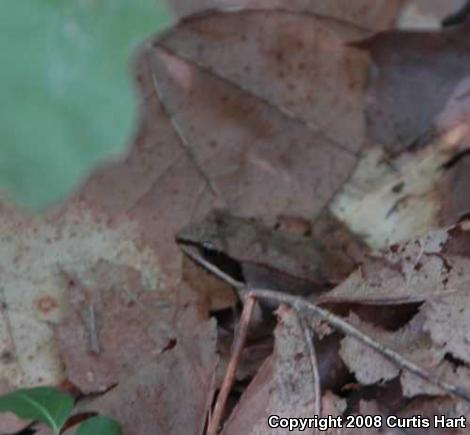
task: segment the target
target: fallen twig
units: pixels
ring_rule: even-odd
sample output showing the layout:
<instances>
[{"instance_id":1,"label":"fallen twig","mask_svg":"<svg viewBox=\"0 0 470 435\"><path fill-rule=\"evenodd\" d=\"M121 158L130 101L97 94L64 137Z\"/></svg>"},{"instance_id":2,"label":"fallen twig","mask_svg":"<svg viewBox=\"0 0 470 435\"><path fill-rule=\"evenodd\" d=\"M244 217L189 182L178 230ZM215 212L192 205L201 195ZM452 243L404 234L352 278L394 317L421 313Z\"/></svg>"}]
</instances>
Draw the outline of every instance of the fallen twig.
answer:
<instances>
[{"instance_id":1,"label":"fallen twig","mask_svg":"<svg viewBox=\"0 0 470 435\"><path fill-rule=\"evenodd\" d=\"M309 357L312 373L314 389L315 398L314 409L314 415L321 417L322 410L321 407L321 386L319 368L317 356L313 340L313 335L309 325L305 321L301 312L296 311L298 318L299 324L302 330L304 337L305 344L309 353Z\"/></svg>"},{"instance_id":2,"label":"fallen twig","mask_svg":"<svg viewBox=\"0 0 470 435\"><path fill-rule=\"evenodd\" d=\"M232 354L225 375L214 409L212 417L209 422L207 431L207 435L216 435L218 431L228 397L235 379L238 365L242 354L248 331L249 325L255 302L256 302L254 296L249 296L245 301L243 310L239 325L238 331L235 338Z\"/></svg>"}]
</instances>

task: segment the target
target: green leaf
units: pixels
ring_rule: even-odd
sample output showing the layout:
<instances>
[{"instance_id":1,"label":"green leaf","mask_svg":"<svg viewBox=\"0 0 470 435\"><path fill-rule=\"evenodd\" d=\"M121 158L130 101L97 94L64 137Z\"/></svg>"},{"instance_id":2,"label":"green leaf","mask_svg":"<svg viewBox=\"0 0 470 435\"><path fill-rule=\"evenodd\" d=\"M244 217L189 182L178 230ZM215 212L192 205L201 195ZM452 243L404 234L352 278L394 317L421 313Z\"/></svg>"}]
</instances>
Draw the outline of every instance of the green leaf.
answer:
<instances>
[{"instance_id":1,"label":"green leaf","mask_svg":"<svg viewBox=\"0 0 470 435\"><path fill-rule=\"evenodd\" d=\"M101 416L97 416L89 419L82 423L78 429L76 435L122 435L123 433L122 429L120 424L114 420L107 417Z\"/></svg>"},{"instance_id":2,"label":"green leaf","mask_svg":"<svg viewBox=\"0 0 470 435\"><path fill-rule=\"evenodd\" d=\"M0 75L0 189L5 191L15 200L34 209L39 210L65 197L87 174L90 169L105 159L123 152L134 127L136 101L129 72L130 56L137 44L151 34L169 23L169 14L163 0L3 0L0 18L0 52L2 56Z\"/></svg>"},{"instance_id":3,"label":"green leaf","mask_svg":"<svg viewBox=\"0 0 470 435\"><path fill-rule=\"evenodd\" d=\"M38 387L29 389L19 389L9 394L0 397L0 412L12 412L22 419L39 421L44 423L52 429L54 434L58 434L61 428L69 417L74 405L73 399L67 394L61 392L53 388L43 387Z\"/></svg>"}]
</instances>

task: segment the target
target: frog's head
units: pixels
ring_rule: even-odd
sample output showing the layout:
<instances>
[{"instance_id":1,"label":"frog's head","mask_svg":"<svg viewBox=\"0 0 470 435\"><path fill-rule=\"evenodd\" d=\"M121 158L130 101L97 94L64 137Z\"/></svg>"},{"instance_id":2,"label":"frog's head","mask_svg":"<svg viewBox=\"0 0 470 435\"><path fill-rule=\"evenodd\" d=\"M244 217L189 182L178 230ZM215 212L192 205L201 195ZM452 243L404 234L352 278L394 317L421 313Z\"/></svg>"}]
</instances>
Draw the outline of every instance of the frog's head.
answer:
<instances>
[{"instance_id":1,"label":"frog's head","mask_svg":"<svg viewBox=\"0 0 470 435\"><path fill-rule=\"evenodd\" d=\"M176 238L177 243L185 245L197 246L205 250L214 251L224 251L226 247L226 239L227 233L233 227L233 223L231 222L234 218L230 216L228 212L218 209L217 209L210 212L202 221L198 221L190 224L177 233Z\"/></svg>"}]
</instances>

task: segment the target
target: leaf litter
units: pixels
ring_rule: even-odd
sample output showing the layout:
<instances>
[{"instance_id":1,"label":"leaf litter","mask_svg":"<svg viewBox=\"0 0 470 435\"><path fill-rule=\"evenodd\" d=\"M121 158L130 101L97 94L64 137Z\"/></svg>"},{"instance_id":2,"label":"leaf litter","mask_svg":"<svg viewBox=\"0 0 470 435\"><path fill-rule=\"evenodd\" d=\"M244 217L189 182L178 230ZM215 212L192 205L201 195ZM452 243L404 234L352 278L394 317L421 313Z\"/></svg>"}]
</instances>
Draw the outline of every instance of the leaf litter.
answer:
<instances>
[{"instance_id":1,"label":"leaf litter","mask_svg":"<svg viewBox=\"0 0 470 435\"><path fill-rule=\"evenodd\" d=\"M218 348L225 368L231 361L217 343L217 335L235 336L242 296L237 290L262 286L295 295L299 280L303 284L301 293L358 332L361 341L324 319L320 322L277 303L279 320L272 344L271 330L263 324L267 337L255 343L264 351L234 384L222 433L267 433L266 416L271 412L311 416L320 403L324 415L369 412L386 414L427 413L469 414L464 388L468 389L468 321L467 316L468 224L462 219L469 208L465 185L468 143L466 92L466 26L427 34L393 30L373 35L370 30L390 27L399 13L398 3L375 2L366 15L357 10L372 5L365 1L354 5L295 2L284 11L274 2L254 2L237 11L214 11L187 18L138 54L134 72L141 95L141 121L127 157L97 170L63 208L42 219L30 218L2 204L2 271L6 301L3 307L4 348L15 358L4 358L0 373L5 391L24 384L58 384L67 378L83 393L105 392L99 398L82 398L82 409L107 413L122 421L127 433L203 433L222 379L216 369ZM451 387L445 390L408 370L414 363ZM312 327L316 364L299 318ZM315 397L314 365L318 364L323 397ZM184 260L176 239L183 248L190 246L192 255ZM202 2L191 7L219 6L218 2ZM384 358L384 346L400 358ZM30 370L28 376L13 375L21 368ZM41 350L27 363L30 349ZM213 226L216 214L225 224ZM208 321L209 311L219 323ZM201 290L210 280L211 290Z\"/></svg>"}]
</instances>

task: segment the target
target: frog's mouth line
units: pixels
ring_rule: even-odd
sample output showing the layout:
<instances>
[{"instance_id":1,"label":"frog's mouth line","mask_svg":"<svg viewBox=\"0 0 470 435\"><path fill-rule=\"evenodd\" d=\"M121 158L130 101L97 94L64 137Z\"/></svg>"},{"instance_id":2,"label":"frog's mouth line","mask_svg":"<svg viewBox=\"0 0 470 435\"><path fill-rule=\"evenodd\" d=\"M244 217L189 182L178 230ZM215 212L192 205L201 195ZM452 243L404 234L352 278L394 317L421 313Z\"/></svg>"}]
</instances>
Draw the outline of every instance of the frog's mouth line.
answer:
<instances>
[{"instance_id":1,"label":"frog's mouth line","mask_svg":"<svg viewBox=\"0 0 470 435\"><path fill-rule=\"evenodd\" d=\"M209 244L199 243L182 238L177 238L176 240L178 244L185 248L183 252L187 250L194 252L223 273L242 285L245 285L246 283L241 264L236 260L225 253L216 249L212 248ZM191 256L193 260L197 261L197 256ZM203 267L205 265L200 263Z\"/></svg>"}]
</instances>

